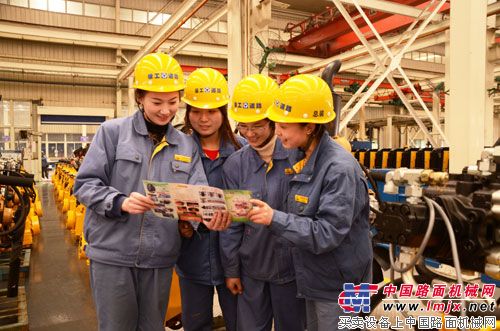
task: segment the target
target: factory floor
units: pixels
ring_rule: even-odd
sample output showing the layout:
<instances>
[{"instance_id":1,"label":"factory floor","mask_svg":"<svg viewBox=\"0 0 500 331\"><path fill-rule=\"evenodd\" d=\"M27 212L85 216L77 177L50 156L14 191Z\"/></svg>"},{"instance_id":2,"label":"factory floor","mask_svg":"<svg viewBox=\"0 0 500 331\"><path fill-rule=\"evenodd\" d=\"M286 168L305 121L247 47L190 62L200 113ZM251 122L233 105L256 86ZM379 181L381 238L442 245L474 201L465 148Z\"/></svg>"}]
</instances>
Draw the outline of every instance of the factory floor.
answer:
<instances>
[{"instance_id":1,"label":"factory floor","mask_svg":"<svg viewBox=\"0 0 500 331\"><path fill-rule=\"evenodd\" d=\"M77 247L69 231L65 229L61 214L57 209L54 199L52 183L43 182L38 185L39 193L43 208L44 216L40 219L41 231L39 236L35 238L32 246L29 276L27 287L28 315L30 331L58 331L69 330L73 331L86 330L97 330L97 321L90 290L88 267L84 261L77 259Z\"/></svg>"},{"instance_id":2,"label":"factory floor","mask_svg":"<svg viewBox=\"0 0 500 331\"><path fill-rule=\"evenodd\" d=\"M29 327L29 331L90 331L97 330L97 321L89 284L89 276L88 267L85 261L79 260L77 256L77 247L74 239L64 225L62 214L57 208L54 198L52 183L45 181L37 185L42 203L44 215L40 220L41 232L34 240L31 252L29 276L26 281ZM214 301L214 316L222 315L216 295ZM222 331L226 329L222 327L216 330ZM172 330L166 327L165 331Z\"/></svg>"}]
</instances>

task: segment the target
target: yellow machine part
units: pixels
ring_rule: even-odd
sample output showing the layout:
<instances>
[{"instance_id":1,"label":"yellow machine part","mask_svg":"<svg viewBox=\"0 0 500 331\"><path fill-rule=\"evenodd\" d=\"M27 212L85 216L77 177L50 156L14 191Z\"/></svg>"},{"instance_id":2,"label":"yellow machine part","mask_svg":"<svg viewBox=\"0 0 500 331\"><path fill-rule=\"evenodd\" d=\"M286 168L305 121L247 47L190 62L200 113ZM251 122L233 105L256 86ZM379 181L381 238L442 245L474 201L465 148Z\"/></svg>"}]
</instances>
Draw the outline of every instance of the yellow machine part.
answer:
<instances>
[{"instance_id":1,"label":"yellow machine part","mask_svg":"<svg viewBox=\"0 0 500 331\"><path fill-rule=\"evenodd\" d=\"M35 215L31 217L31 230L34 236L40 234L40 226L39 217L36 215Z\"/></svg>"},{"instance_id":2,"label":"yellow machine part","mask_svg":"<svg viewBox=\"0 0 500 331\"><path fill-rule=\"evenodd\" d=\"M176 316L180 314L181 314L181 299L179 281L178 276L174 269L173 273L170 292L169 301L168 307L165 319L165 321L167 321Z\"/></svg>"},{"instance_id":3,"label":"yellow machine part","mask_svg":"<svg viewBox=\"0 0 500 331\"><path fill-rule=\"evenodd\" d=\"M82 236L80 241L79 242L78 251L78 255L79 259L87 259L87 257L85 253L85 248L87 244L86 240L85 240L84 236Z\"/></svg>"},{"instance_id":4,"label":"yellow machine part","mask_svg":"<svg viewBox=\"0 0 500 331\"><path fill-rule=\"evenodd\" d=\"M430 169L430 163L431 151L424 151L424 169Z\"/></svg>"},{"instance_id":5,"label":"yellow machine part","mask_svg":"<svg viewBox=\"0 0 500 331\"><path fill-rule=\"evenodd\" d=\"M31 228L31 221L29 217L26 220L24 233L23 238L23 246L28 246L32 244L33 240L33 238Z\"/></svg>"},{"instance_id":6,"label":"yellow machine part","mask_svg":"<svg viewBox=\"0 0 500 331\"><path fill-rule=\"evenodd\" d=\"M396 154L396 168L400 168L401 167L401 163L403 152L401 151L397 151Z\"/></svg>"},{"instance_id":7,"label":"yellow machine part","mask_svg":"<svg viewBox=\"0 0 500 331\"><path fill-rule=\"evenodd\" d=\"M387 168L388 159L389 153L388 151L384 151L383 153L382 151L382 168Z\"/></svg>"},{"instance_id":8,"label":"yellow machine part","mask_svg":"<svg viewBox=\"0 0 500 331\"><path fill-rule=\"evenodd\" d=\"M377 151L370 151L369 154L370 165L369 169L375 169L376 152Z\"/></svg>"},{"instance_id":9,"label":"yellow machine part","mask_svg":"<svg viewBox=\"0 0 500 331\"><path fill-rule=\"evenodd\" d=\"M66 228L70 230L75 228L75 224L76 220L75 215L75 210L69 210L67 211L66 224Z\"/></svg>"},{"instance_id":10,"label":"yellow machine part","mask_svg":"<svg viewBox=\"0 0 500 331\"><path fill-rule=\"evenodd\" d=\"M410 154L410 167L411 169L415 169L416 157L417 151L411 151Z\"/></svg>"},{"instance_id":11,"label":"yellow machine part","mask_svg":"<svg viewBox=\"0 0 500 331\"><path fill-rule=\"evenodd\" d=\"M64 213L68 211L69 207L69 198L64 198L63 201L62 208L62 212Z\"/></svg>"},{"instance_id":12,"label":"yellow machine part","mask_svg":"<svg viewBox=\"0 0 500 331\"><path fill-rule=\"evenodd\" d=\"M36 215L39 215L37 216L41 217L43 216L43 212L42 205L40 200L36 200L34 204L34 208Z\"/></svg>"},{"instance_id":13,"label":"yellow machine part","mask_svg":"<svg viewBox=\"0 0 500 331\"><path fill-rule=\"evenodd\" d=\"M364 161L366 152L362 151L360 151L359 154L359 163L364 164Z\"/></svg>"},{"instance_id":14,"label":"yellow machine part","mask_svg":"<svg viewBox=\"0 0 500 331\"><path fill-rule=\"evenodd\" d=\"M448 150L444 150L443 153L443 167L442 171L444 172L448 172L449 164L449 152Z\"/></svg>"},{"instance_id":15,"label":"yellow machine part","mask_svg":"<svg viewBox=\"0 0 500 331\"><path fill-rule=\"evenodd\" d=\"M78 237L82 237L83 235L83 228L85 211L84 208L77 208L75 214L75 235Z\"/></svg>"}]
</instances>

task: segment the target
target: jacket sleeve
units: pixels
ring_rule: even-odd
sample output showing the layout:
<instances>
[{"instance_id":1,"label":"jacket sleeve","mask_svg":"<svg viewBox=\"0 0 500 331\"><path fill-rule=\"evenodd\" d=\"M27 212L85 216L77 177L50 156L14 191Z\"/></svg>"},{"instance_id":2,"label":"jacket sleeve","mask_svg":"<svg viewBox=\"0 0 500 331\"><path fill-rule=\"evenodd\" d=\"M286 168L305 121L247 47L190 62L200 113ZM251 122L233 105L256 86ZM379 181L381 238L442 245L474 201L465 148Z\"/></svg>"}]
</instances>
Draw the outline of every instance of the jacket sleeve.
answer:
<instances>
[{"instance_id":1,"label":"jacket sleeve","mask_svg":"<svg viewBox=\"0 0 500 331\"><path fill-rule=\"evenodd\" d=\"M233 222L228 229L219 233L219 246L222 266L224 271L225 278L235 278L240 277L240 265L239 250L244 232L244 223L238 222ZM239 189L239 167L236 167L235 162L231 162L231 159L227 160L223 167L223 183L225 189Z\"/></svg>"},{"instance_id":2,"label":"jacket sleeve","mask_svg":"<svg viewBox=\"0 0 500 331\"><path fill-rule=\"evenodd\" d=\"M350 230L356 211L356 199L368 199L366 194L357 192L358 188L365 186L358 182L361 180L354 170L347 167L340 169L336 166L334 171L331 167L323 179L317 210L312 217L306 217L274 210L273 218L270 227L271 231L277 235L281 236L292 242L295 246L313 253L314 254L321 254L331 251L340 245Z\"/></svg>"},{"instance_id":3,"label":"jacket sleeve","mask_svg":"<svg viewBox=\"0 0 500 331\"><path fill-rule=\"evenodd\" d=\"M124 194L115 188L110 186L110 178L114 163L115 157L115 148L117 139L111 133L108 127L101 125L94 138L79 170L74 185L73 192L77 199L88 208L102 216L112 215L113 205L116 197Z\"/></svg>"}]
</instances>

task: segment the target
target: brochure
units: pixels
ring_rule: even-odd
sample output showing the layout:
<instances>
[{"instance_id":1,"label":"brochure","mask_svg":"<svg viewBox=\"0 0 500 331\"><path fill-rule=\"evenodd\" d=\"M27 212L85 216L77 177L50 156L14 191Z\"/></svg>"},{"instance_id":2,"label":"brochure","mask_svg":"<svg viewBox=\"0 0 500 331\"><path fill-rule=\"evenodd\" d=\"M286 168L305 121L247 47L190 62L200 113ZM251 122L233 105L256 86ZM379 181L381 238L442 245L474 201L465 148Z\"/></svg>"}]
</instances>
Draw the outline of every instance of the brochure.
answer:
<instances>
[{"instance_id":1,"label":"brochure","mask_svg":"<svg viewBox=\"0 0 500 331\"><path fill-rule=\"evenodd\" d=\"M218 188L208 186L173 183L158 182L143 180L146 195L155 202L154 214L160 217L186 221L210 221L217 210L224 210L230 213L233 221L244 222L249 220L246 217L252 206L249 200L251 199L251 191L243 190L222 190Z\"/></svg>"}]
</instances>

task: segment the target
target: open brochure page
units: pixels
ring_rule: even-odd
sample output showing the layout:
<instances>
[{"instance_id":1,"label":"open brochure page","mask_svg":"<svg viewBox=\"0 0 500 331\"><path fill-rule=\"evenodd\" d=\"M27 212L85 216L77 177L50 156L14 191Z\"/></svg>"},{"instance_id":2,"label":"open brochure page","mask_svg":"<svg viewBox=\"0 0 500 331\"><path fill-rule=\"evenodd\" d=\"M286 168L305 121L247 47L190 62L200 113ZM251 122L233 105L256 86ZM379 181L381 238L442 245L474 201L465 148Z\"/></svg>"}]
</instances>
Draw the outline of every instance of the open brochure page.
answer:
<instances>
[{"instance_id":1,"label":"open brochure page","mask_svg":"<svg viewBox=\"0 0 500 331\"><path fill-rule=\"evenodd\" d=\"M251 191L246 191L228 190L227 197L223 190L214 187L199 185L193 185L174 183L168 183L148 181L143 181L146 193L155 203L154 214L160 217L169 218L176 220L191 221L201 222L203 220L210 221L217 210L227 210L231 213L233 221L247 221L245 217L251 207L249 200L251 197Z\"/></svg>"},{"instance_id":2,"label":"open brochure page","mask_svg":"<svg viewBox=\"0 0 500 331\"><path fill-rule=\"evenodd\" d=\"M243 190L224 190L225 197L227 209L232 217L232 221L246 222L250 220L246 217L252 206L249 200L251 199L251 191Z\"/></svg>"}]
</instances>

